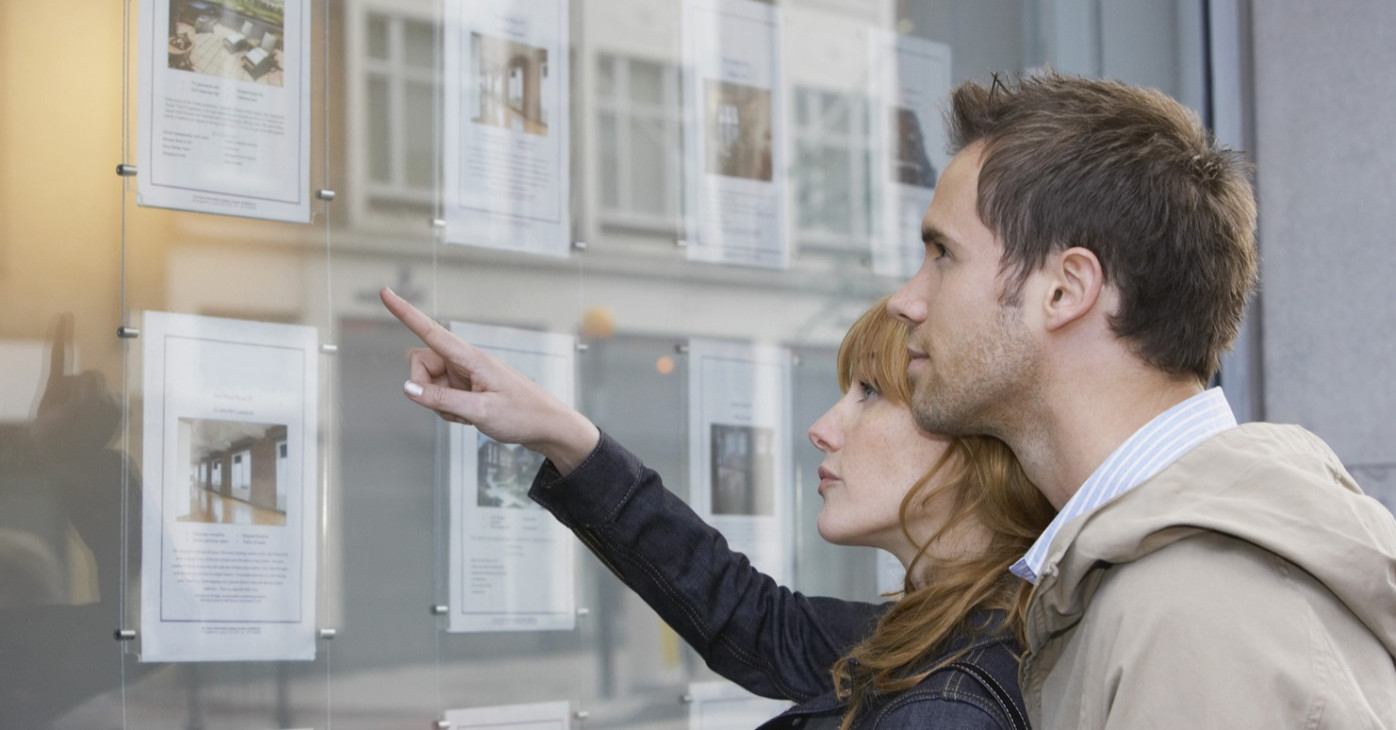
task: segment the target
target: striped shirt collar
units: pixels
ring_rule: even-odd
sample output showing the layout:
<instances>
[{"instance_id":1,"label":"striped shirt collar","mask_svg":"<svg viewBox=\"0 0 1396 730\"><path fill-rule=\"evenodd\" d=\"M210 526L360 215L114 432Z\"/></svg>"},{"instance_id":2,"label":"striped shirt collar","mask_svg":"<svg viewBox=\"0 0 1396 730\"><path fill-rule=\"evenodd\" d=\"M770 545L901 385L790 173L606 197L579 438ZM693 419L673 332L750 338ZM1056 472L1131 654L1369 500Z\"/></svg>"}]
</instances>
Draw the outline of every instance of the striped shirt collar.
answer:
<instances>
[{"instance_id":1,"label":"striped shirt collar","mask_svg":"<svg viewBox=\"0 0 1396 730\"><path fill-rule=\"evenodd\" d=\"M1010 567L1012 573L1035 584L1044 566L1049 546L1060 529L1071 521L1094 511L1102 505L1146 481L1202 442L1238 424L1221 388L1210 388L1176 405L1154 418L1113 451L1068 501L1022 559Z\"/></svg>"}]
</instances>

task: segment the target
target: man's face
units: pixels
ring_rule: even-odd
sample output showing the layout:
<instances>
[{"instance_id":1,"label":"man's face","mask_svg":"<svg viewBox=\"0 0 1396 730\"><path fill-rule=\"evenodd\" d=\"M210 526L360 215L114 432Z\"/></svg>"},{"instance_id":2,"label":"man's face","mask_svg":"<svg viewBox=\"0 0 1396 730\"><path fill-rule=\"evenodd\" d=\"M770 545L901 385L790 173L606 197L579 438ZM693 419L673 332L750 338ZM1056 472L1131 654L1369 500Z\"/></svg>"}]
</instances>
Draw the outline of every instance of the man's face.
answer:
<instances>
[{"instance_id":1,"label":"man's face","mask_svg":"<svg viewBox=\"0 0 1396 730\"><path fill-rule=\"evenodd\" d=\"M1035 377L1038 348L1024 322L1022 307L1001 304L1006 278L1001 272L1002 245L980 219L976 210L981 147L972 144L950 162L940 179L931 204L922 220L926 253L922 268L889 300L888 311L911 326L909 375L913 390L912 409L920 426L931 432L955 435L982 434L1003 435L1010 421L1020 414Z\"/></svg>"}]
</instances>

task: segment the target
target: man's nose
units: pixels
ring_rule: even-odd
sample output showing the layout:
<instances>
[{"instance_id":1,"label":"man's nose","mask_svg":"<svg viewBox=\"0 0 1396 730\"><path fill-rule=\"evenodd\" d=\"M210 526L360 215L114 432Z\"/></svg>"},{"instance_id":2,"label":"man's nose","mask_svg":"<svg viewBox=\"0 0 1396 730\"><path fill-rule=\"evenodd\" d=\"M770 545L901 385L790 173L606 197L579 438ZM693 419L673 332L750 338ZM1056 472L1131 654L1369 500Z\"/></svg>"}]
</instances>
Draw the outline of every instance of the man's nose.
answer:
<instances>
[{"instance_id":1,"label":"man's nose","mask_svg":"<svg viewBox=\"0 0 1396 730\"><path fill-rule=\"evenodd\" d=\"M888 301L886 306L889 313L898 320L911 325L915 325L925 321L927 314L927 308L924 294L925 284L923 274L919 271L916 276L902 286Z\"/></svg>"}]
</instances>

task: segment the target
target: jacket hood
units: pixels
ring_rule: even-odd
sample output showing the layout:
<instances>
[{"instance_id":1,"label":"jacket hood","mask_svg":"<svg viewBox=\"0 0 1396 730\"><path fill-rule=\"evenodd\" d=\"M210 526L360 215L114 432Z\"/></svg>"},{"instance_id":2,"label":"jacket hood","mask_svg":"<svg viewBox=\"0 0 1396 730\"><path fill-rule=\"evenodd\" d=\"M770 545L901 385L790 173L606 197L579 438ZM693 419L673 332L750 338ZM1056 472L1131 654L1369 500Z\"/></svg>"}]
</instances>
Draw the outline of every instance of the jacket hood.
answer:
<instances>
[{"instance_id":1,"label":"jacket hood","mask_svg":"<svg viewBox=\"0 0 1396 730\"><path fill-rule=\"evenodd\" d=\"M1076 624L1102 577L1098 565L1127 563L1203 531L1225 534L1253 544L1307 571L1324 585L1396 656L1396 517L1375 499L1364 495L1329 447L1314 435L1299 427L1259 423L1240 425L1201 444L1162 472L1093 512L1066 525L1052 542L1037 591L1050 634Z\"/></svg>"}]
</instances>

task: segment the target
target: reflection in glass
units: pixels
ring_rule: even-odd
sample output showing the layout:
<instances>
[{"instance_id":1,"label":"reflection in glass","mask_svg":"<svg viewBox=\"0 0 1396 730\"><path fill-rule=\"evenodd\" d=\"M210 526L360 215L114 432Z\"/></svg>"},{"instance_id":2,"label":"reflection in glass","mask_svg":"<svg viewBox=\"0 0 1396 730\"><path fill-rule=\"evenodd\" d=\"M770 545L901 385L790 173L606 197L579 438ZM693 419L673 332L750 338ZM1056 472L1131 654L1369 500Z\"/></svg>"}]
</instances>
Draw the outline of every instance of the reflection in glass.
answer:
<instances>
[{"instance_id":1,"label":"reflection in glass","mask_svg":"<svg viewBox=\"0 0 1396 730\"><path fill-rule=\"evenodd\" d=\"M389 21L382 15L374 13L368 16L366 32L366 53L368 57L378 59L389 59Z\"/></svg>"},{"instance_id":2,"label":"reflection in glass","mask_svg":"<svg viewBox=\"0 0 1396 730\"><path fill-rule=\"evenodd\" d=\"M404 141L406 149L405 172L407 185L413 188L431 188L435 182L435 146L433 121L434 117L434 85L416 82L408 82L405 86L405 109L404 122L406 126Z\"/></svg>"},{"instance_id":3,"label":"reflection in glass","mask_svg":"<svg viewBox=\"0 0 1396 730\"><path fill-rule=\"evenodd\" d=\"M658 105L664 103L664 89L663 68L660 64L639 60L634 60L629 64L631 98L638 103Z\"/></svg>"},{"instance_id":4,"label":"reflection in glass","mask_svg":"<svg viewBox=\"0 0 1396 730\"><path fill-rule=\"evenodd\" d=\"M389 116L391 108L387 79L374 76L367 79L368 144L366 146L369 162L369 177L376 182L390 183L392 179L391 162L392 146L390 136L390 125Z\"/></svg>"},{"instance_id":5,"label":"reflection in glass","mask_svg":"<svg viewBox=\"0 0 1396 730\"><path fill-rule=\"evenodd\" d=\"M435 68L435 48L436 38L435 27L429 23L411 20L403 22L403 36L404 60L407 65L419 68L430 69Z\"/></svg>"},{"instance_id":6,"label":"reflection in glass","mask_svg":"<svg viewBox=\"0 0 1396 730\"><path fill-rule=\"evenodd\" d=\"M634 119L631 124L630 151L633 208L639 212L655 214L669 213L667 183L663 176L664 166L655 163L668 154L663 136L663 121L652 119Z\"/></svg>"}]
</instances>

